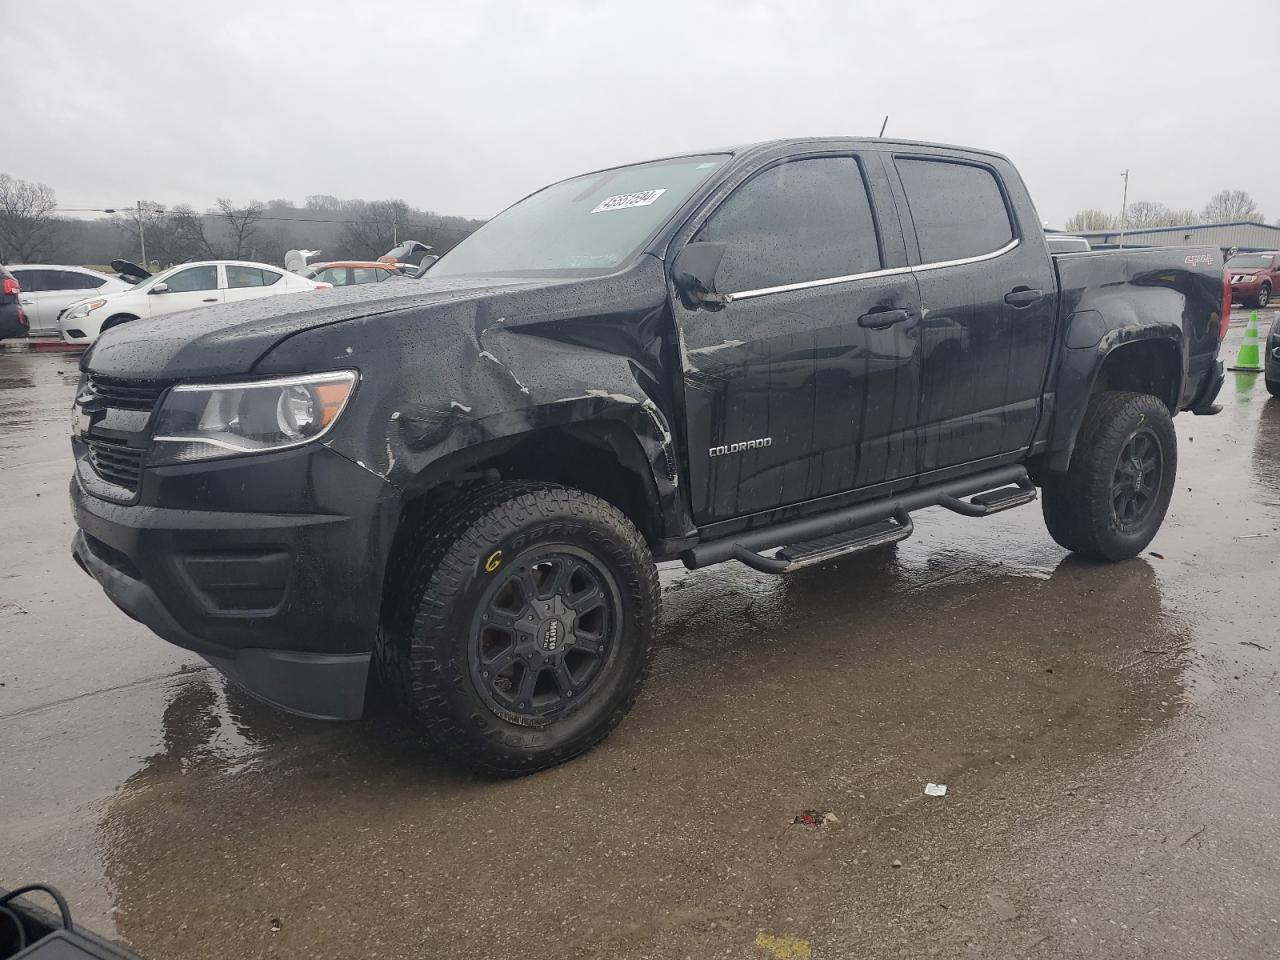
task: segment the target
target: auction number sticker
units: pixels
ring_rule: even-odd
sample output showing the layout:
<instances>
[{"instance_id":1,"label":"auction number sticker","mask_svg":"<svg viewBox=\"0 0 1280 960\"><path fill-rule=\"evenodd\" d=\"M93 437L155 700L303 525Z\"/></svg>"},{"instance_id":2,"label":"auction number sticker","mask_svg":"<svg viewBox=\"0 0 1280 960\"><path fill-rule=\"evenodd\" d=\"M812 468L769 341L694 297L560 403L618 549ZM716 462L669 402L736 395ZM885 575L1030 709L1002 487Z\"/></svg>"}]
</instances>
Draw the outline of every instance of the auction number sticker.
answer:
<instances>
[{"instance_id":1,"label":"auction number sticker","mask_svg":"<svg viewBox=\"0 0 1280 960\"><path fill-rule=\"evenodd\" d=\"M612 196L604 199L591 210L592 214L603 212L651 205L665 192L666 188L653 189Z\"/></svg>"}]
</instances>

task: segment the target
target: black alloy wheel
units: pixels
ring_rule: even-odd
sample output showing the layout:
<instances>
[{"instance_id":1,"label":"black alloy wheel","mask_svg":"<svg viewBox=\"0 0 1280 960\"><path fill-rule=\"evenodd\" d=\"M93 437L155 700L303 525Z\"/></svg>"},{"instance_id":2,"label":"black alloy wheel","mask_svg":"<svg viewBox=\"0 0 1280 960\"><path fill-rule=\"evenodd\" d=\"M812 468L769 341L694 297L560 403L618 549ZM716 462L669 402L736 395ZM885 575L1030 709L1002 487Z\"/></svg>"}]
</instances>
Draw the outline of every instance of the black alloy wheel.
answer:
<instances>
[{"instance_id":1,"label":"black alloy wheel","mask_svg":"<svg viewBox=\"0 0 1280 960\"><path fill-rule=\"evenodd\" d=\"M1113 475L1111 489L1111 501L1117 526L1122 533L1131 533L1141 528L1147 521L1162 489L1164 457L1159 438L1152 430L1144 428L1134 432L1122 448Z\"/></svg>"},{"instance_id":2,"label":"black alloy wheel","mask_svg":"<svg viewBox=\"0 0 1280 960\"><path fill-rule=\"evenodd\" d=\"M472 680L485 703L502 719L524 726L540 726L564 718L585 702L616 651L621 627L619 590L611 574L591 554L567 544L543 544L518 557L487 589L474 619L468 658Z\"/></svg>"}]
</instances>

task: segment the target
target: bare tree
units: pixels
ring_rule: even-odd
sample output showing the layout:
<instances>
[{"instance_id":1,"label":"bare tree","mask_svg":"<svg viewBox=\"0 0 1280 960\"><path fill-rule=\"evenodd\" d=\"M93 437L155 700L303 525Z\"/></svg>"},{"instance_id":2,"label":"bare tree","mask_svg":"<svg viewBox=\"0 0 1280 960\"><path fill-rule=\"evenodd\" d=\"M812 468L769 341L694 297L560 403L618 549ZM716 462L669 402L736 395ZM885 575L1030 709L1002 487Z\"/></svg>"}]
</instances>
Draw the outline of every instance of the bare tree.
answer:
<instances>
[{"instance_id":1,"label":"bare tree","mask_svg":"<svg viewBox=\"0 0 1280 960\"><path fill-rule=\"evenodd\" d=\"M220 252L208 238L206 227L209 216L197 213L188 205L179 205L173 209L169 223L172 253L171 262L181 262L198 259L222 259Z\"/></svg>"},{"instance_id":2,"label":"bare tree","mask_svg":"<svg viewBox=\"0 0 1280 960\"><path fill-rule=\"evenodd\" d=\"M159 204L148 201L120 212L112 217L124 247L126 257L138 257L139 221L146 240L148 259L164 267L196 259L218 259L219 252L206 235L206 216L195 212L190 206L180 205L168 210Z\"/></svg>"},{"instance_id":3,"label":"bare tree","mask_svg":"<svg viewBox=\"0 0 1280 960\"><path fill-rule=\"evenodd\" d=\"M399 239L405 238L405 229L411 229L410 220L413 211L404 200L386 200L382 201L351 201L344 205L344 210L349 220L343 232L343 244L349 248L351 256L373 258L384 254L394 246Z\"/></svg>"},{"instance_id":4,"label":"bare tree","mask_svg":"<svg viewBox=\"0 0 1280 960\"><path fill-rule=\"evenodd\" d=\"M1106 230L1113 229L1116 224L1116 218L1106 212L1095 209L1080 210L1065 222L1064 229L1069 232L1082 232Z\"/></svg>"},{"instance_id":5,"label":"bare tree","mask_svg":"<svg viewBox=\"0 0 1280 960\"><path fill-rule=\"evenodd\" d=\"M6 174L0 174L0 262L34 262L46 258L56 243L59 223L53 216L56 205L55 192L45 184L15 179Z\"/></svg>"},{"instance_id":6,"label":"bare tree","mask_svg":"<svg viewBox=\"0 0 1280 960\"><path fill-rule=\"evenodd\" d=\"M260 202L252 201L245 207L237 208L231 200L220 197L217 201L217 215L223 222L229 235L229 243L227 259L244 259L251 255L257 226L265 211L265 207Z\"/></svg>"},{"instance_id":7,"label":"bare tree","mask_svg":"<svg viewBox=\"0 0 1280 960\"><path fill-rule=\"evenodd\" d=\"M1126 229L1158 228L1194 224L1199 222L1199 217L1195 212L1187 209L1174 210L1159 202L1145 201L1136 201L1128 205L1125 221Z\"/></svg>"},{"instance_id":8,"label":"bare tree","mask_svg":"<svg viewBox=\"0 0 1280 960\"><path fill-rule=\"evenodd\" d=\"M139 243L140 236L144 236L149 260L153 259L163 265L174 262L170 220L163 206L153 201L142 201L138 205L124 209L112 215L111 219L119 234L123 251L118 255L124 258L135 258L141 263L143 255ZM145 268L149 268L149 264L141 264Z\"/></svg>"},{"instance_id":9,"label":"bare tree","mask_svg":"<svg viewBox=\"0 0 1280 960\"><path fill-rule=\"evenodd\" d=\"M330 195L308 195L304 202L304 209L314 211L335 211L341 209L342 204L337 197Z\"/></svg>"},{"instance_id":10,"label":"bare tree","mask_svg":"<svg viewBox=\"0 0 1280 960\"><path fill-rule=\"evenodd\" d=\"M1208 202L1202 213L1204 221L1210 223L1237 222L1249 221L1256 222L1265 222L1265 219L1251 196L1246 191L1237 189L1226 189L1214 195Z\"/></svg>"}]
</instances>

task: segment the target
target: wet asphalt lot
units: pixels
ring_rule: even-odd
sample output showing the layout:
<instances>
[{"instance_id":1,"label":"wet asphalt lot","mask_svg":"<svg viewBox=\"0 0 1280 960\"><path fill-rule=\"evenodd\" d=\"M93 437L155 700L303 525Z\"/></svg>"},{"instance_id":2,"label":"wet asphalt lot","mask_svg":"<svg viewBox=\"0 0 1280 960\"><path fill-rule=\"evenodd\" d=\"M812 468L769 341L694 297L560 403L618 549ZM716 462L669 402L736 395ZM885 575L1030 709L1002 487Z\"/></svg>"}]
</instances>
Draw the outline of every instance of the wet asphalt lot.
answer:
<instances>
[{"instance_id":1,"label":"wet asphalt lot","mask_svg":"<svg viewBox=\"0 0 1280 960\"><path fill-rule=\"evenodd\" d=\"M606 744L572 765L516 782L490 782L456 772L392 719L337 726L287 717L244 698L197 658L160 641L116 610L70 559L68 411L77 368L68 355L0 354L0 886L45 879L67 892L79 921L151 958L330 957L808 957L1261 957L1280 953L1280 401L1269 402L1260 378L1227 379L1218 418L1178 417L1181 469L1170 515L1149 556L1107 567L1076 562L1050 540L1033 505L981 521L934 510L917 515L917 536L889 550L778 580L731 563L699 572L664 570L666 618L658 667L635 711ZM832 811L839 820L815 829L790 822L801 809ZM922 796L926 781L947 783L945 798Z\"/></svg>"}]
</instances>

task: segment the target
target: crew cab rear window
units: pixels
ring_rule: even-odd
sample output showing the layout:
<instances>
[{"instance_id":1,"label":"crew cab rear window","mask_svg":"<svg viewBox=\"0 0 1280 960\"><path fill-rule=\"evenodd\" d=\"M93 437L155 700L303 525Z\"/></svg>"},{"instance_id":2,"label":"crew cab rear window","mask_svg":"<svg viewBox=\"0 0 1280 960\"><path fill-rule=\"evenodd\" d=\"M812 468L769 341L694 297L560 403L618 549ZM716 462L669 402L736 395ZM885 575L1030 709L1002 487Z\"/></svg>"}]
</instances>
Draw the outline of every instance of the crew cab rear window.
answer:
<instances>
[{"instance_id":1,"label":"crew cab rear window","mask_svg":"<svg viewBox=\"0 0 1280 960\"><path fill-rule=\"evenodd\" d=\"M869 272L881 268L881 259L871 205L858 163L853 157L825 157L784 162L766 169L742 185L716 210L695 239L727 244L717 276L717 287L723 292L732 293Z\"/></svg>"},{"instance_id":2,"label":"crew cab rear window","mask_svg":"<svg viewBox=\"0 0 1280 960\"><path fill-rule=\"evenodd\" d=\"M1013 228L1003 195L993 173L985 167L963 163L897 157L895 164L905 192L920 248L921 261L926 264L962 259L990 253L1008 244L1013 238Z\"/></svg>"}]
</instances>

